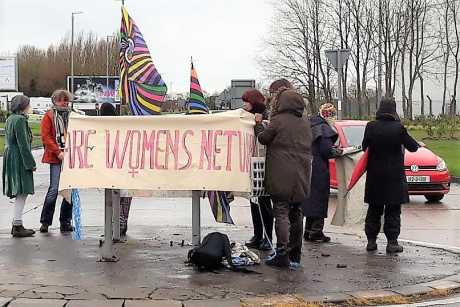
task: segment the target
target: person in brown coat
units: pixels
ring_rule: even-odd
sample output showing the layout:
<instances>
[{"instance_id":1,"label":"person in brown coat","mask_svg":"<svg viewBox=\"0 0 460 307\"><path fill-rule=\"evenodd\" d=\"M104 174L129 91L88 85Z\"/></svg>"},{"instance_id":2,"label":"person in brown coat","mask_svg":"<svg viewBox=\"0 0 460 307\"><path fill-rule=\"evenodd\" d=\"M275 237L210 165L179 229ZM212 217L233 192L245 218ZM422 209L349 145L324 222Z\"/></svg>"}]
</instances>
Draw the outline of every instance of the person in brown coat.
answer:
<instances>
[{"instance_id":1,"label":"person in brown coat","mask_svg":"<svg viewBox=\"0 0 460 307\"><path fill-rule=\"evenodd\" d=\"M275 255L268 260L266 264L279 267L288 267L291 262L300 263L301 254L303 229L303 221L301 201L308 197L310 190L312 155L311 151L312 139L311 125L307 117L303 115L305 106L302 96L292 89L289 83L278 80L279 87L273 88L273 83L270 89L275 93L271 106L270 123L266 129L262 124L262 118L260 114L256 115L256 132L259 142L267 146L266 159L265 187L274 202L275 230L277 238L277 247Z\"/></svg>"}]
</instances>

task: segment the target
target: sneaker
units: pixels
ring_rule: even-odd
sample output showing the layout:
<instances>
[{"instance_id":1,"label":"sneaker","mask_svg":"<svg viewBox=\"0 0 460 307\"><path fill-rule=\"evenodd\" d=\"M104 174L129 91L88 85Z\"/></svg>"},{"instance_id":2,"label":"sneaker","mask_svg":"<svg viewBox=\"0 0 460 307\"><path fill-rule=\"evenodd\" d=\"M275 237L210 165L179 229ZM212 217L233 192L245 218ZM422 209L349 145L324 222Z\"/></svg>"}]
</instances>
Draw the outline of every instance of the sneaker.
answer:
<instances>
[{"instance_id":1,"label":"sneaker","mask_svg":"<svg viewBox=\"0 0 460 307\"><path fill-rule=\"evenodd\" d=\"M301 268L301 266L300 262L297 262L291 261L289 265L289 268L293 270L297 270L297 269Z\"/></svg>"},{"instance_id":2,"label":"sneaker","mask_svg":"<svg viewBox=\"0 0 460 307\"><path fill-rule=\"evenodd\" d=\"M42 224L39 231L41 232L39 233L48 233L48 231L49 225L45 224Z\"/></svg>"},{"instance_id":3,"label":"sneaker","mask_svg":"<svg viewBox=\"0 0 460 307\"><path fill-rule=\"evenodd\" d=\"M290 261L288 255L284 252L278 252L275 257L274 257L271 259L266 261L265 264L269 266L277 267L282 268L288 268L290 264Z\"/></svg>"},{"instance_id":4,"label":"sneaker","mask_svg":"<svg viewBox=\"0 0 460 307\"><path fill-rule=\"evenodd\" d=\"M378 247L376 241L377 240L369 240L368 238L368 245L367 243L366 249L368 252L375 251L379 248Z\"/></svg>"},{"instance_id":5,"label":"sneaker","mask_svg":"<svg viewBox=\"0 0 460 307\"><path fill-rule=\"evenodd\" d=\"M19 238L28 237L32 237L35 233L35 231L31 229L26 229L21 225L17 226L13 226L12 229L12 236L15 237Z\"/></svg>"},{"instance_id":6,"label":"sneaker","mask_svg":"<svg viewBox=\"0 0 460 307\"><path fill-rule=\"evenodd\" d=\"M389 241L386 248L386 252L390 254L399 253L403 252L404 249L403 248L401 245L399 245L398 241Z\"/></svg>"},{"instance_id":7,"label":"sneaker","mask_svg":"<svg viewBox=\"0 0 460 307\"><path fill-rule=\"evenodd\" d=\"M72 232L74 231L74 227L70 224L61 224L60 229L61 233Z\"/></svg>"}]
</instances>

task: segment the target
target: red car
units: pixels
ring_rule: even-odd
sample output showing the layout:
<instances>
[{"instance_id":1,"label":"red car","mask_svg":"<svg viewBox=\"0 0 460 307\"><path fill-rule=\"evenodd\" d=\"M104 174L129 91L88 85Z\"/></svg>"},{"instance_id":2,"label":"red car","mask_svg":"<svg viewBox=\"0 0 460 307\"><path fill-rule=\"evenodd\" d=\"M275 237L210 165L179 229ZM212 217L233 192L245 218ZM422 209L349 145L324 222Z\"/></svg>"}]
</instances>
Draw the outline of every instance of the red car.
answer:
<instances>
[{"instance_id":1,"label":"red car","mask_svg":"<svg viewBox=\"0 0 460 307\"><path fill-rule=\"evenodd\" d=\"M425 147L421 147L417 152L413 153L406 151L405 156L405 169L410 195L424 195L428 202L439 202L450 189L450 176L445 161ZM335 126L339 135L338 145L342 147L357 146L361 146L367 121L344 120L342 121L336 121ZM330 171L331 175L330 186L336 189L337 185L335 166L335 161L330 159Z\"/></svg>"}]
</instances>

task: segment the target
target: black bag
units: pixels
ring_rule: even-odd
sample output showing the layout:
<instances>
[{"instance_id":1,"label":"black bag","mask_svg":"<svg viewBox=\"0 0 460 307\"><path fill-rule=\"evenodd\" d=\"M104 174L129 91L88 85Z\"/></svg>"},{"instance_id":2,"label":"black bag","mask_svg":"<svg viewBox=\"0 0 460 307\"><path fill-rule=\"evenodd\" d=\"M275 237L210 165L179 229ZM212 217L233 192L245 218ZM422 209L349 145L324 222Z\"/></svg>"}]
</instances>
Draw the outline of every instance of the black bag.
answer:
<instances>
[{"instance_id":1,"label":"black bag","mask_svg":"<svg viewBox=\"0 0 460 307\"><path fill-rule=\"evenodd\" d=\"M232 266L231 251L231 247L229 239L227 235L218 232L214 232L205 236L200 246L197 247L190 250L188 254L188 263L192 264L200 270L213 271L223 267L223 263L222 262L225 257L230 266Z\"/></svg>"}]
</instances>

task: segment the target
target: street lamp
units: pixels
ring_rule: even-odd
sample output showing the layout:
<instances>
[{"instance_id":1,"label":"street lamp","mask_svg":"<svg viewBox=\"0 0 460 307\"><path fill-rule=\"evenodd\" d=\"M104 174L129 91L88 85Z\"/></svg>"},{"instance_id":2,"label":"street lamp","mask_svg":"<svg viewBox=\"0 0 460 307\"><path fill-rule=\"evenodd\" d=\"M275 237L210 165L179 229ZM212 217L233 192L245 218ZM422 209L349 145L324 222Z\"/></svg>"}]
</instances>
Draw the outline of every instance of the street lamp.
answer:
<instances>
[{"instance_id":1,"label":"street lamp","mask_svg":"<svg viewBox=\"0 0 460 307\"><path fill-rule=\"evenodd\" d=\"M70 90L73 95L74 92L74 23L75 15L81 14L84 12L78 11L76 12L72 12L71 25L71 85Z\"/></svg>"},{"instance_id":2,"label":"street lamp","mask_svg":"<svg viewBox=\"0 0 460 307\"><path fill-rule=\"evenodd\" d=\"M106 46L107 51L106 58L106 89L108 92L109 88L109 39L114 37L110 35L108 35L107 37L106 35L106 40L107 48Z\"/></svg>"}]
</instances>

